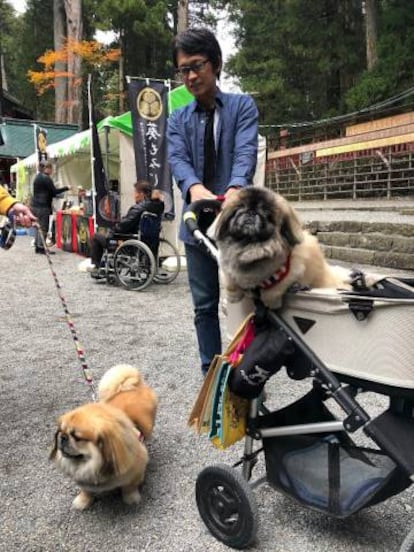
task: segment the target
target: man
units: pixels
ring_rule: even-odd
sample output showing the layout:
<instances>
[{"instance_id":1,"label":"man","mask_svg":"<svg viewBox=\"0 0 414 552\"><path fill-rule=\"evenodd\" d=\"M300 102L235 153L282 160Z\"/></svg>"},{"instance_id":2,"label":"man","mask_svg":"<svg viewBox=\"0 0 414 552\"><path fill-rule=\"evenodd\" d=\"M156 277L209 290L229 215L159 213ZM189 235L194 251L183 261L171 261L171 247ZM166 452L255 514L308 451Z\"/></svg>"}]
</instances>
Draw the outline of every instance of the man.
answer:
<instances>
[{"instance_id":1,"label":"man","mask_svg":"<svg viewBox=\"0 0 414 552\"><path fill-rule=\"evenodd\" d=\"M19 202L14 198L10 195L4 187L0 186L0 215L7 216L12 219L17 223L27 227L31 226L37 220L35 216L27 206Z\"/></svg>"},{"instance_id":2,"label":"man","mask_svg":"<svg viewBox=\"0 0 414 552\"><path fill-rule=\"evenodd\" d=\"M151 185L148 181L141 179L134 184L134 194L135 204L130 207L126 215L112 228L107 236L100 233L95 233L91 241L91 266L89 270L94 278L98 275L104 249L106 248L108 239L111 239L114 233L129 234L136 234L139 228L139 224L142 214L147 211L155 214L161 216L164 210L164 204L157 191L153 191Z\"/></svg>"},{"instance_id":3,"label":"man","mask_svg":"<svg viewBox=\"0 0 414 552\"><path fill-rule=\"evenodd\" d=\"M196 98L192 103L175 111L169 118L167 135L169 161L173 175L182 194L185 211L191 202L202 199L214 199L217 194L227 196L239 188L252 184L257 159L258 111L251 97L241 94L226 94L219 90L217 82L222 68L222 53L216 38L208 29L194 29L185 30L173 40L173 62L187 89ZM179 234L185 245L189 283L192 295L195 315L195 322L202 372L206 373L214 355L221 352L221 338L218 313L219 299L219 284L217 262L196 245L182 222ZM207 216L203 229L213 220ZM202 214L199 221L201 226L206 215Z\"/></svg>"},{"instance_id":4,"label":"man","mask_svg":"<svg viewBox=\"0 0 414 552\"><path fill-rule=\"evenodd\" d=\"M51 162L47 160L39 162L39 171L33 182L33 195L31 205L33 212L38 218L40 228L36 228L35 243L35 253L42 254L46 254L41 237L40 232L41 231L45 239L49 229L49 218L52 213L52 202L53 198L66 191L71 189L67 186L60 188L56 188L51 177L53 171L53 167ZM51 255L55 252L49 252Z\"/></svg>"}]
</instances>

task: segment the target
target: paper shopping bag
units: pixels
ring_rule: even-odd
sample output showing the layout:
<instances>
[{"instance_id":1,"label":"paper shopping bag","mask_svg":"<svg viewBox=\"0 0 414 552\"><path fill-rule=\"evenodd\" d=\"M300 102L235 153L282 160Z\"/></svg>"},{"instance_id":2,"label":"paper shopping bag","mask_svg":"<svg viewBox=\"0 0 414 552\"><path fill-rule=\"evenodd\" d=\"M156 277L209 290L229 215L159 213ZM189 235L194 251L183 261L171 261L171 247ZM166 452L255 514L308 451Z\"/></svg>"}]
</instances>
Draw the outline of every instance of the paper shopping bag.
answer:
<instances>
[{"instance_id":1,"label":"paper shopping bag","mask_svg":"<svg viewBox=\"0 0 414 552\"><path fill-rule=\"evenodd\" d=\"M217 364L221 358L219 355L216 355L213 360L211 364L195 401L188 420L188 425L200 433L200 427L202 424L202 414L206 409L206 405L205 403L212 399L209 396L209 392L212 381L214 380L215 372Z\"/></svg>"}]
</instances>

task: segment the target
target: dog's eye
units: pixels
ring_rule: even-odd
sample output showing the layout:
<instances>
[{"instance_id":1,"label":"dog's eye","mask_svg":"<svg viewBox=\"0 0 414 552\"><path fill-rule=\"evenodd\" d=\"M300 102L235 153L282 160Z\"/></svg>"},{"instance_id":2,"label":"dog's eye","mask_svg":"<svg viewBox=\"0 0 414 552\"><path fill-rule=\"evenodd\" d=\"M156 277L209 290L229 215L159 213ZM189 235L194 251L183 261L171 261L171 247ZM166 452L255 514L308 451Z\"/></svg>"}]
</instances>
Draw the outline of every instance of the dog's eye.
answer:
<instances>
[{"instance_id":1,"label":"dog's eye","mask_svg":"<svg viewBox=\"0 0 414 552\"><path fill-rule=\"evenodd\" d=\"M71 432L70 434L71 436L76 442L84 441L86 440L74 432Z\"/></svg>"}]
</instances>

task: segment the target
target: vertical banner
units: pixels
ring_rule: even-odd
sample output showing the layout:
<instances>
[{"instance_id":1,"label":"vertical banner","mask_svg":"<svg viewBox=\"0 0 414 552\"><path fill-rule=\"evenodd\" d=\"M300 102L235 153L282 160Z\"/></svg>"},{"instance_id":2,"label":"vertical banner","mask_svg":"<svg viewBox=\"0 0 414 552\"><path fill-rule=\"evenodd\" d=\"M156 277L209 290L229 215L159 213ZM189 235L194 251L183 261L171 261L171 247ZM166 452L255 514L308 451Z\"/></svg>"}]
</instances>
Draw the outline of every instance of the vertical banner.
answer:
<instances>
[{"instance_id":1,"label":"vertical banner","mask_svg":"<svg viewBox=\"0 0 414 552\"><path fill-rule=\"evenodd\" d=\"M167 158L167 149L166 130L168 107L168 97L169 87L163 82L147 79L135 79L128 82L129 99L131 111L137 179L146 179L152 184L153 188L161 191L164 197L165 213L168 218L174 218L174 211L172 187L172 181Z\"/></svg>"},{"instance_id":2,"label":"vertical banner","mask_svg":"<svg viewBox=\"0 0 414 552\"><path fill-rule=\"evenodd\" d=\"M47 154L47 130L38 126L39 125L34 125L35 129L35 150L37 153L39 163L42 161L46 161L48 157Z\"/></svg>"},{"instance_id":3,"label":"vertical banner","mask_svg":"<svg viewBox=\"0 0 414 552\"><path fill-rule=\"evenodd\" d=\"M117 220L117 215L110 206L113 199L109 191L107 176L105 171L96 122L96 118L91 87L91 76L89 76L88 83L88 94L89 116L91 135L91 156L92 162L94 210L94 214L95 225L101 227L111 227Z\"/></svg>"}]
</instances>

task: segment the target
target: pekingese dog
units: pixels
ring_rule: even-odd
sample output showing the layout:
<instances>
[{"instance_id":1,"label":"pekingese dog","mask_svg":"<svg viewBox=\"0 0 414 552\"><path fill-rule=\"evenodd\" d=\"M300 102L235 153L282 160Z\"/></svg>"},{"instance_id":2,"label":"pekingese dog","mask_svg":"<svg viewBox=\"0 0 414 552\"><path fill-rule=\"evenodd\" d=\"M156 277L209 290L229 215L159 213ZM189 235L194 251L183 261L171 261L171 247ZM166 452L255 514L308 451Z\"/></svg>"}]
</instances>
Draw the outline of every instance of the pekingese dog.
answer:
<instances>
[{"instance_id":1,"label":"pekingese dog","mask_svg":"<svg viewBox=\"0 0 414 552\"><path fill-rule=\"evenodd\" d=\"M283 294L295 283L309 287L320 287L349 288L349 278L348 271L339 267L331 267L326 261L317 239L303 228L293 207L280 195L268 189L250 186L236 191L226 199L218 216L208 231L208 235L217 242L218 260L224 281L227 297L230 302L238 302L245 296L253 297L260 295L263 303L272 308L279 308Z\"/></svg>"},{"instance_id":2,"label":"pekingese dog","mask_svg":"<svg viewBox=\"0 0 414 552\"><path fill-rule=\"evenodd\" d=\"M124 503L137 504L140 500L139 486L143 483L148 462L148 454L144 441L151 436L154 424L158 401L155 392L145 384L138 370L129 365L116 365L105 373L98 386L99 402L86 404L64 414L59 418L51 458L62 472L72 478L80 487L80 492L73 501L72 507L81 511L89 506L93 500L94 496L117 488L121 489Z\"/></svg>"}]
</instances>

